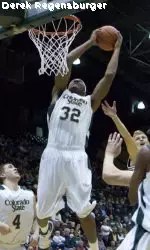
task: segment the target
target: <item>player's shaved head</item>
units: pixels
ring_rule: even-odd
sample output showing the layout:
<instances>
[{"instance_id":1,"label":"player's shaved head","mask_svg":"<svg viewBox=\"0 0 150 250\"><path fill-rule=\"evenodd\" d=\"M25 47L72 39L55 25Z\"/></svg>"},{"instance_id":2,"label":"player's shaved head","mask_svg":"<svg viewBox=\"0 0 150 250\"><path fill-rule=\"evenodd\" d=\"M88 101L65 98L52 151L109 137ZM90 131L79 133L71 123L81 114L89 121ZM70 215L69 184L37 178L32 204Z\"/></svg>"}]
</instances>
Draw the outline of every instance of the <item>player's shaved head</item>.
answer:
<instances>
[{"instance_id":1,"label":"player's shaved head","mask_svg":"<svg viewBox=\"0 0 150 250\"><path fill-rule=\"evenodd\" d=\"M72 93L74 93L84 96L86 95L86 86L83 80L79 79L74 79L69 83L68 88Z\"/></svg>"}]
</instances>

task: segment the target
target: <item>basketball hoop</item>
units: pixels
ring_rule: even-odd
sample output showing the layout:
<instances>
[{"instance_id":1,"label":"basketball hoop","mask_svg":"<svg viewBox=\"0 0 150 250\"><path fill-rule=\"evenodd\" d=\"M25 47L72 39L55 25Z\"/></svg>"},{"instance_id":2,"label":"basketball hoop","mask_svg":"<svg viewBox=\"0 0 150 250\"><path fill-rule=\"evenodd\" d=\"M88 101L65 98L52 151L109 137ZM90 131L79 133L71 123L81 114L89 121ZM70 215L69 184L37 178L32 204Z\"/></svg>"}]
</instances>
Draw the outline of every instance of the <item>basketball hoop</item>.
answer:
<instances>
[{"instance_id":1,"label":"basketball hoop","mask_svg":"<svg viewBox=\"0 0 150 250\"><path fill-rule=\"evenodd\" d=\"M81 22L77 17L73 16L65 16L59 20L57 24L56 25L56 21L52 21L52 26L54 30L55 31L49 32L48 29L48 25L45 24L40 26L38 29L30 29L29 32L29 36L31 40L32 40L39 52L41 60L41 67L38 72L40 76L41 75L45 73L50 76L53 72L56 77L59 73L63 76L67 74L69 70L67 64L67 57L69 49L69 48L79 31L81 30L82 26ZM63 31L61 31L62 27L60 26L63 26Z\"/></svg>"}]
</instances>

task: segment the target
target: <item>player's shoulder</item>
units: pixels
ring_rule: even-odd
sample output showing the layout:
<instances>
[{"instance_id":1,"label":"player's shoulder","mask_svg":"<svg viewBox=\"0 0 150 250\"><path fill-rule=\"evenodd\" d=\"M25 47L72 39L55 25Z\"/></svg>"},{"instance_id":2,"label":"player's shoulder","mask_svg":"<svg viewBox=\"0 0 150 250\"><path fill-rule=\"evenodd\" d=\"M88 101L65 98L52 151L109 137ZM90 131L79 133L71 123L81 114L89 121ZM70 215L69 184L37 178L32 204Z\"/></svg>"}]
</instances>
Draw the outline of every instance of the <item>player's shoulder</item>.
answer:
<instances>
[{"instance_id":1,"label":"player's shoulder","mask_svg":"<svg viewBox=\"0 0 150 250\"><path fill-rule=\"evenodd\" d=\"M150 145L145 145L147 146L143 146L140 150L138 154L138 158L139 156L141 160L142 158L144 161L149 160L150 160Z\"/></svg>"},{"instance_id":2,"label":"player's shoulder","mask_svg":"<svg viewBox=\"0 0 150 250\"><path fill-rule=\"evenodd\" d=\"M139 154L150 153L150 144L144 146L139 150Z\"/></svg>"}]
</instances>

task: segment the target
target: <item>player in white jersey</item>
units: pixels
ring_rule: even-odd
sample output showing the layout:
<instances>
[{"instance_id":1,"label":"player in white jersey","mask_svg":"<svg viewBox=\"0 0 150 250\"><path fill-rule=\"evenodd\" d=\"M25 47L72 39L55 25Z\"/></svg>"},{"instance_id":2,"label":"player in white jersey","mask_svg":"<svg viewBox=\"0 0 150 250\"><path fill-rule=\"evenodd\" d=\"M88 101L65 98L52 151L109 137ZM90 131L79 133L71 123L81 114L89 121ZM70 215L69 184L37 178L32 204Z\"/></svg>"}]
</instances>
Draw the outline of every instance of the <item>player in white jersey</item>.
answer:
<instances>
[{"instance_id":1,"label":"player in white jersey","mask_svg":"<svg viewBox=\"0 0 150 250\"><path fill-rule=\"evenodd\" d=\"M91 214L96 205L96 200L91 205L90 201L91 191L91 172L88 166L88 158L85 152L85 144L93 113L98 109L102 99L106 96L111 86L117 70L122 38L121 34L118 31L118 39L115 46L114 51L103 78L102 78L93 91L92 95L86 95L86 84L80 79L74 79L68 84L71 71L64 77L58 76L55 80L55 84L52 93L52 100L49 108L47 117L49 133L47 146L43 153L41 160L39 173L37 213L39 224L41 228L41 233L39 243L39 249L49 249L49 240L50 232L48 229L48 218L51 217L59 211L63 206L62 196L66 194L68 206L75 212L80 219L81 224L86 236L88 238L91 250L98 250L98 245L96 231L95 220ZM68 62L69 68L71 68L73 61L78 58L88 49L94 45L96 45L96 34L95 30L88 41L68 54Z\"/></svg>"},{"instance_id":2,"label":"player in white jersey","mask_svg":"<svg viewBox=\"0 0 150 250\"><path fill-rule=\"evenodd\" d=\"M150 191L149 193L150 187L150 146L148 145L143 147L140 151L138 155L136 160L135 169L133 173L130 171L122 171L116 168L113 162L115 157L116 157L120 154L121 150L122 139L121 139L119 134L116 133L112 136L111 134L108 140L108 144L106 148L104 161L103 168L103 179L110 185L129 186L129 198L131 205L137 205L138 202L138 207L133 216L132 219L135 225L131 231L127 235L121 244L116 250L150 250Z\"/></svg>"},{"instance_id":3,"label":"player in white jersey","mask_svg":"<svg viewBox=\"0 0 150 250\"><path fill-rule=\"evenodd\" d=\"M35 247L38 242L38 236L39 232L38 225L35 219L36 213L36 204L34 195L32 191L25 190L20 187L18 183L20 179L20 175L15 167L11 164L0 164L0 179L1 183L3 183L0 187L0 250L23 250L28 236L32 229L33 223L35 222L34 227L34 233L31 238L30 246Z\"/></svg>"}]
</instances>

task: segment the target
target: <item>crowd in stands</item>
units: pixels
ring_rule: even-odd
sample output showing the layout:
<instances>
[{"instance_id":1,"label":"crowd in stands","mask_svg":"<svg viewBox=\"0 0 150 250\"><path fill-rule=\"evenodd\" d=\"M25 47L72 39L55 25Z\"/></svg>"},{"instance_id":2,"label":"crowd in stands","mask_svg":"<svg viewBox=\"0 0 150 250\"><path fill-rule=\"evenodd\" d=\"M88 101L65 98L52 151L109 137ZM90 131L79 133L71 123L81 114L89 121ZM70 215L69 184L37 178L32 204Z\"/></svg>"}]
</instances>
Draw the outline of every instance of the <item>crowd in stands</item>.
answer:
<instances>
[{"instance_id":1,"label":"crowd in stands","mask_svg":"<svg viewBox=\"0 0 150 250\"><path fill-rule=\"evenodd\" d=\"M93 177L94 182L98 181L100 185L92 185L99 188L93 189L92 198L97 200L97 205L94 212L96 217L99 245L99 250L115 250L120 243L124 238L133 225L131 219L132 215L132 211L129 205L127 197L128 190L125 188L108 186L103 183L98 176ZM46 140L30 135L22 137L8 138L1 134L0 139L0 159L1 163L11 162L18 168L22 176L20 184L36 192L38 180L38 173L40 158L46 144ZM51 239L51 246L52 250L62 249L66 250L69 249L84 250L89 249L87 240L82 231L78 218L69 209L66 204L66 206L54 220L54 230ZM95 163L93 163L93 171Z\"/></svg>"}]
</instances>

